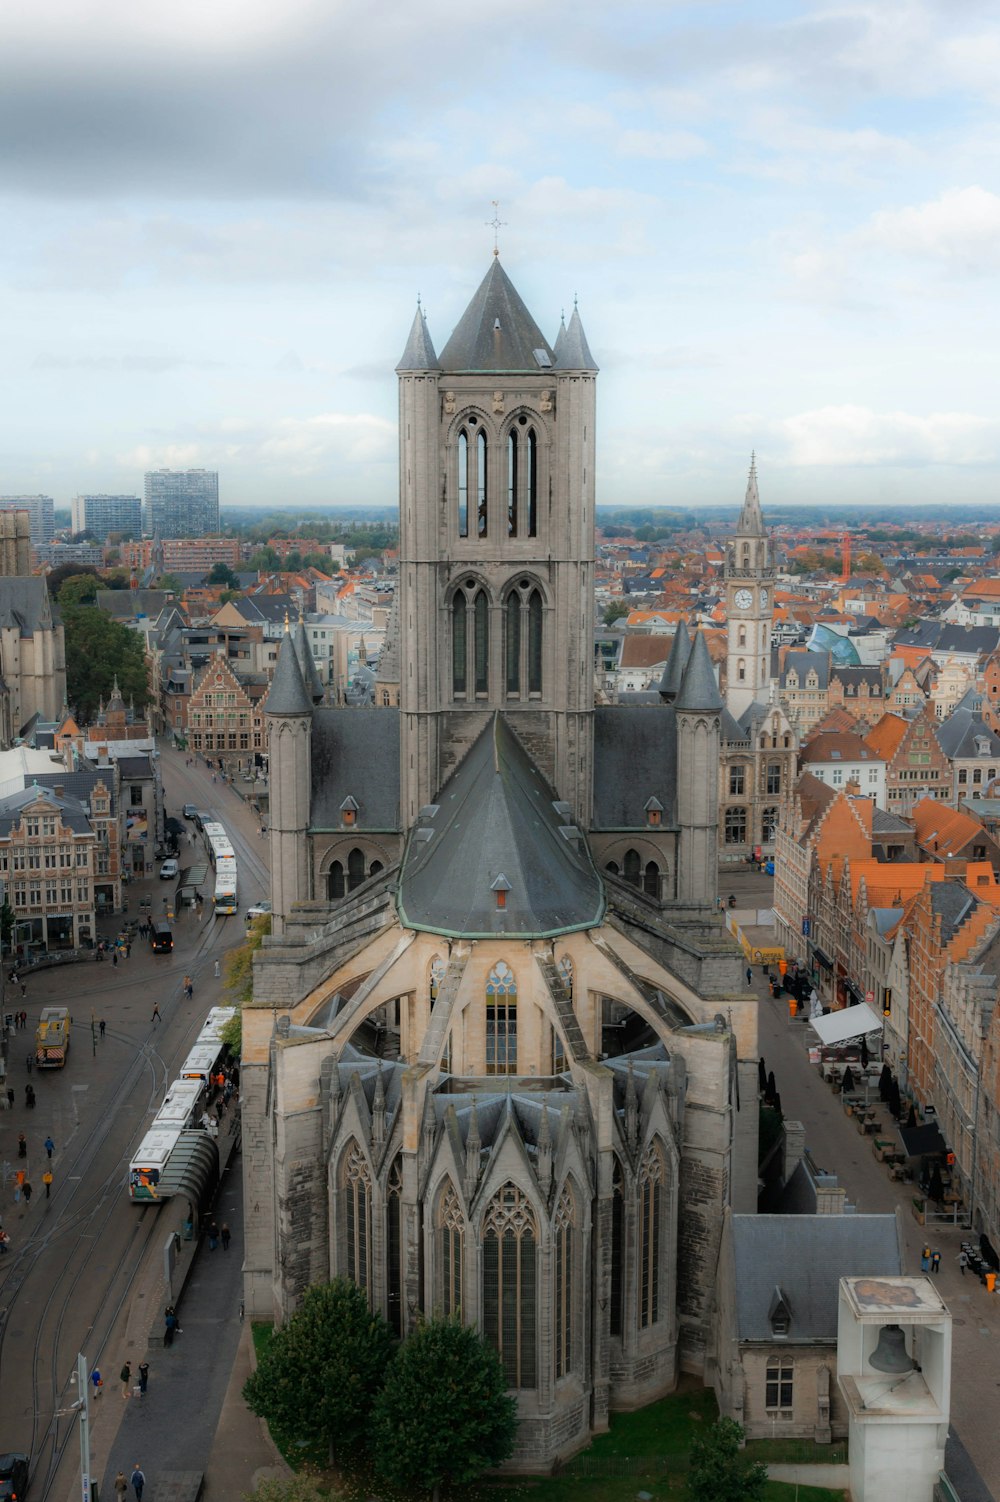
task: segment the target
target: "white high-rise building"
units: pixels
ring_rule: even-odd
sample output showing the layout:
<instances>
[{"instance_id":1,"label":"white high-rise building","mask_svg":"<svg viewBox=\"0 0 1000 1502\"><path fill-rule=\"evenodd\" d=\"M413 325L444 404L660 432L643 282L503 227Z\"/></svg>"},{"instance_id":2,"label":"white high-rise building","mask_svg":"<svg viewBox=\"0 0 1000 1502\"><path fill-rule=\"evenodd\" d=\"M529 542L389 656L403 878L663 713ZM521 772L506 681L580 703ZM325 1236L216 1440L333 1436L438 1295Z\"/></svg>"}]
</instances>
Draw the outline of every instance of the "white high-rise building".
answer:
<instances>
[{"instance_id":1,"label":"white high-rise building","mask_svg":"<svg viewBox=\"0 0 1000 1502\"><path fill-rule=\"evenodd\" d=\"M146 535L167 538L202 537L219 532L218 472L200 469L182 471L160 470L145 474L143 528Z\"/></svg>"}]
</instances>

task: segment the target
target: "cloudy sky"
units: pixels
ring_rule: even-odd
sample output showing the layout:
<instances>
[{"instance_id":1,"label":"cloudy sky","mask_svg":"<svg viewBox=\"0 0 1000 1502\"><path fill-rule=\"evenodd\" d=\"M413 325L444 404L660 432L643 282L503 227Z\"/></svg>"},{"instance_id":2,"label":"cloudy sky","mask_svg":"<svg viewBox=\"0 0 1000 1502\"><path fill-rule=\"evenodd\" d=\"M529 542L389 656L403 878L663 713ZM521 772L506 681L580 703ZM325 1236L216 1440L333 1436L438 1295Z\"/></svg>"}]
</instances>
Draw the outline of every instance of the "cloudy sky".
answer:
<instances>
[{"instance_id":1,"label":"cloudy sky","mask_svg":"<svg viewBox=\"0 0 1000 1502\"><path fill-rule=\"evenodd\" d=\"M0 12L0 318L4 350L0 493L138 491L147 467L218 467L223 503L395 502L395 366L420 293L439 349L490 263L492 199L500 200L502 262L551 341L575 294L599 366L599 500L693 505L741 498L750 448L757 448L763 500L899 503L1000 500L997 371L1000 252L1000 14L993 0L739 0L509 1L498 11L427 0L177 0L161 6L113 0L6 0Z\"/></svg>"}]
</instances>

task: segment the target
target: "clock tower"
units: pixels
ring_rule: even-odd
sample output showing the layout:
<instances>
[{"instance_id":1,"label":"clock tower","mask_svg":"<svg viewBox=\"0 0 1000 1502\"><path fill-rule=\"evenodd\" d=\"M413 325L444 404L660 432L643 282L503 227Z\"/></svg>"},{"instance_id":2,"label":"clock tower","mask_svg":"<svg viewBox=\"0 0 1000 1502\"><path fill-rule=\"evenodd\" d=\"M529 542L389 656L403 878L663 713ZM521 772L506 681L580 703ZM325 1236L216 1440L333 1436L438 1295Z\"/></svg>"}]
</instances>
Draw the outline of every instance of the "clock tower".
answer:
<instances>
[{"instance_id":1,"label":"clock tower","mask_svg":"<svg viewBox=\"0 0 1000 1502\"><path fill-rule=\"evenodd\" d=\"M752 456L746 494L733 542L727 545L725 580L727 615L727 675L726 708L738 720L754 702L767 703L770 697L770 641L773 610L774 572L772 545L764 525L758 493L755 460Z\"/></svg>"}]
</instances>

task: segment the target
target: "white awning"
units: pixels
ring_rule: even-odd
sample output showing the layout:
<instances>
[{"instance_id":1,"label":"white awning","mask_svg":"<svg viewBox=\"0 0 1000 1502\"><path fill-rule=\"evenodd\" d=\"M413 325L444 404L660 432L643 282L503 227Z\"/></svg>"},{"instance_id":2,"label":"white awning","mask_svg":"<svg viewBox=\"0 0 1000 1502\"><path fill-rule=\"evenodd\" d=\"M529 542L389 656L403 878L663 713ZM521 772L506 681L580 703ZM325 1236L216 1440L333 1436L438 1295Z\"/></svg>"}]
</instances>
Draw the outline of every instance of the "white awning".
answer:
<instances>
[{"instance_id":1,"label":"white awning","mask_svg":"<svg viewBox=\"0 0 1000 1502\"><path fill-rule=\"evenodd\" d=\"M866 1004L860 1004L824 1015L809 1019L811 1027L818 1033L824 1045L835 1045L860 1035L882 1029L884 1019Z\"/></svg>"}]
</instances>

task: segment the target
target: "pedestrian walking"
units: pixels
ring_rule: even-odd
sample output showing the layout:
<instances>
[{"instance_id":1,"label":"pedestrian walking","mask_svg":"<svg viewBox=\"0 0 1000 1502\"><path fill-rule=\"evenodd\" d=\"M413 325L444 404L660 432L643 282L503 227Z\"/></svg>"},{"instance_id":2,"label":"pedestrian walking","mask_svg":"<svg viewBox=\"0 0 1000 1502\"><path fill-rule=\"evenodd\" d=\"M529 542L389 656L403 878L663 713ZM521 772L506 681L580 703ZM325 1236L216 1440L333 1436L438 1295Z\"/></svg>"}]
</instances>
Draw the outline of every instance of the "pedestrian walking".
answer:
<instances>
[{"instance_id":1,"label":"pedestrian walking","mask_svg":"<svg viewBox=\"0 0 1000 1502\"><path fill-rule=\"evenodd\" d=\"M164 1346L169 1348L172 1344L179 1327L173 1306L168 1306L165 1313L165 1323Z\"/></svg>"},{"instance_id":2,"label":"pedestrian walking","mask_svg":"<svg viewBox=\"0 0 1000 1502\"><path fill-rule=\"evenodd\" d=\"M940 1251L936 1250L932 1253L931 1260L931 1270L934 1275L938 1275L939 1273L941 1260L941 1255Z\"/></svg>"},{"instance_id":3,"label":"pedestrian walking","mask_svg":"<svg viewBox=\"0 0 1000 1502\"><path fill-rule=\"evenodd\" d=\"M161 1015L159 1010L158 1003L154 1003L154 1006L151 1020L153 1024L158 1024L161 1019Z\"/></svg>"},{"instance_id":4,"label":"pedestrian walking","mask_svg":"<svg viewBox=\"0 0 1000 1502\"><path fill-rule=\"evenodd\" d=\"M117 967L118 963L118 951L116 946L112 952L112 962L114 967Z\"/></svg>"},{"instance_id":5,"label":"pedestrian walking","mask_svg":"<svg viewBox=\"0 0 1000 1502\"><path fill-rule=\"evenodd\" d=\"M958 1256L958 1261L961 1275L964 1276L968 1263L968 1256L965 1250L961 1250Z\"/></svg>"},{"instance_id":6,"label":"pedestrian walking","mask_svg":"<svg viewBox=\"0 0 1000 1502\"><path fill-rule=\"evenodd\" d=\"M33 1050L29 1050L26 1057L26 1068L29 1075L32 1071L34 1060L34 1054Z\"/></svg>"},{"instance_id":7,"label":"pedestrian walking","mask_svg":"<svg viewBox=\"0 0 1000 1502\"><path fill-rule=\"evenodd\" d=\"M30 1109L34 1108L36 1102L35 1093L32 1086L30 1084L26 1086L25 1097L26 1106Z\"/></svg>"},{"instance_id":8,"label":"pedestrian walking","mask_svg":"<svg viewBox=\"0 0 1000 1502\"><path fill-rule=\"evenodd\" d=\"M752 983L752 969L748 964L746 971L746 979L749 987Z\"/></svg>"},{"instance_id":9,"label":"pedestrian walking","mask_svg":"<svg viewBox=\"0 0 1000 1502\"><path fill-rule=\"evenodd\" d=\"M7 1090L7 1096L9 1107L12 1109L15 1103L15 1090L10 1086Z\"/></svg>"},{"instance_id":10,"label":"pedestrian walking","mask_svg":"<svg viewBox=\"0 0 1000 1502\"><path fill-rule=\"evenodd\" d=\"M186 976L184 988L187 1000L191 1000L193 996L193 983L190 976Z\"/></svg>"},{"instance_id":11,"label":"pedestrian walking","mask_svg":"<svg viewBox=\"0 0 1000 1502\"><path fill-rule=\"evenodd\" d=\"M48 1158L51 1160L53 1156L55 1145L50 1135L45 1140L44 1145Z\"/></svg>"},{"instance_id":12,"label":"pedestrian walking","mask_svg":"<svg viewBox=\"0 0 1000 1502\"><path fill-rule=\"evenodd\" d=\"M21 997L22 999L26 998L27 993L26 984L23 980L20 983ZM26 1013L22 1012L22 1027L24 1024L24 1020L26 1017Z\"/></svg>"},{"instance_id":13,"label":"pedestrian walking","mask_svg":"<svg viewBox=\"0 0 1000 1502\"><path fill-rule=\"evenodd\" d=\"M920 1263L921 1271L925 1273L930 1270L931 1249L925 1245L921 1251L921 1258Z\"/></svg>"},{"instance_id":14,"label":"pedestrian walking","mask_svg":"<svg viewBox=\"0 0 1000 1502\"><path fill-rule=\"evenodd\" d=\"M145 1483L145 1477L137 1461L134 1465L131 1477L131 1482L136 1498L136 1502L141 1502L142 1494Z\"/></svg>"},{"instance_id":15,"label":"pedestrian walking","mask_svg":"<svg viewBox=\"0 0 1000 1502\"><path fill-rule=\"evenodd\" d=\"M228 1251L231 1239L231 1232L227 1223L223 1223L220 1232L221 1243L224 1253Z\"/></svg>"},{"instance_id":16,"label":"pedestrian walking","mask_svg":"<svg viewBox=\"0 0 1000 1502\"><path fill-rule=\"evenodd\" d=\"M125 944L125 953L126 959L130 959L131 949L131 942L127 940Z\"/></svg>"},{"instance_id":17,"label":"pedestrian walking","mask_svg":"<svg viewBox=\"0 0 1000 1502\"><path fill-rule=\"evenodd\" d=\"M24 1132L20 1132L18 1136L18 1158L27 1159L27 1144Z\"/></svg>"},{"instance_id":18,"label":"pedestrian walking","mask_svg":"<svg viewBox=\"0 0 1000 1502\"><path fill-rule=\"evenodd\" d=\"M31 1183L26 1178L22 1186L22 1191L26 1204L30 1204L31 1197L33 1192Z\"/></svg>"},{"instance_id":19,"label":"pedestrian walking","mask_svg":"<svg viewBox=\"0 0 1000 1502\"><path fill-rule=\"evenodd\" d=\"M149 1370L148 1362L142 1361L138 1367L138 1373L140 1392L141 1397L145 1397L147 1389Z\"/></svg>"},{"instance_id":20,"label":"pedestrian walking","mask_svg":"<svg viewBox=\"0 0 1000 1502\"><path fill-rule=\"evenodd\" d=\"M219 1236L218 1228L214 1220L209 1224L208 1231L208 1244L210 1252L214 1252L218 1248Z\"/></svg>"},{"instance_id":21,"label":"pedestrian walking","mask_svg":"<svg viewBox=\"0 0 1000 1502\"><path fill-rule=\"evenodd\" d=\"M215 978L220 978L220 961L216 960L214 963L214 974Z\"/></svg>"},{"instance_id":22,"label":"pedestrian walking","mask_svg":"<svg viewBox=\"0 0 1000 1502\"><path fill-rule=\"evenodd\" d=\"M0 1227L0 1254L4 1254L8 1253L10 1240L8 1233Z\"/></svg>"},{"instance_id":23,"label":"pedestrian walking","mask_svg":"<svg viewBox=\"0 0 1000 1502\"><path fill-rule=\"evenodd\" d=\"M120 1372L120 1379L122 1383L122 1393L123 1399L129 1399L131 1388L131 1369L130 1362L126 1360Z\"/></svg>"},{"instance_id":24,"label":"pedestrian walking","mask_svg":"<svg viewBox=\"0 0 1000 1502\"><path fill-rule=\"evenodd\" d=\"M47 1169L43 1175L43 1183L45 1187L45 1194L47 1199L50 1198L50 1194L53 1177L51 1170Z\"/></svg>"},{"instance_id":25,"label":"pedestrian walking","mask_svg":"<svg viewBox=\"0 0 1000 1502\"><path fill-rule=\"evenodd\" d=\"M103 1379L99 1369L96 1367L92 1370L90 1379L92 1386L94 1399L100 1398L103 1387Z\"/></svg>"},{"instance_id":26,"label":"pedestrian walking","mask_svg":"<svg viewBox=\"0 0 1000 1502\"><path fill-rule=\"evenodd\" d=\"M122 1471L118 1471L114 1483L114 1489L116 1497L116 1502L123 1502L127 1496L128 1484L127 1479Z\"/></svg>"},{"instance_id":27,"label":"pedestrian walking","mask_svg":"<svg viewBox=\"0 0 1000 1502\"><path fill-rule=\"evenodd\" d=\"M99 1024L99 1032L102 1039L105 1035L106 1023L102 1017Z\"/></svg>"}]
</instances>

